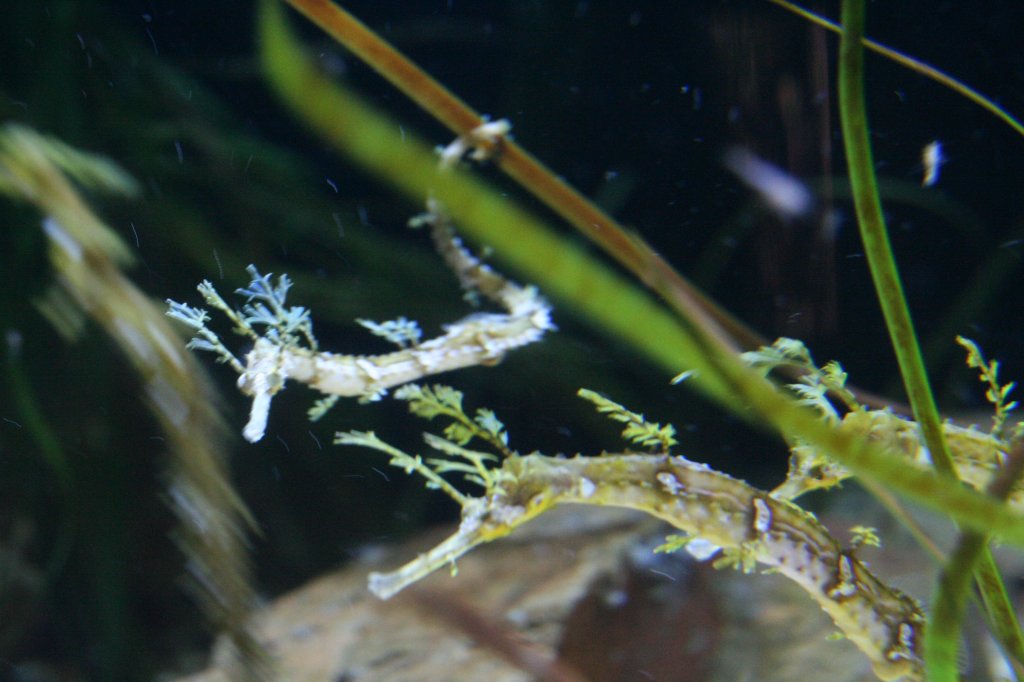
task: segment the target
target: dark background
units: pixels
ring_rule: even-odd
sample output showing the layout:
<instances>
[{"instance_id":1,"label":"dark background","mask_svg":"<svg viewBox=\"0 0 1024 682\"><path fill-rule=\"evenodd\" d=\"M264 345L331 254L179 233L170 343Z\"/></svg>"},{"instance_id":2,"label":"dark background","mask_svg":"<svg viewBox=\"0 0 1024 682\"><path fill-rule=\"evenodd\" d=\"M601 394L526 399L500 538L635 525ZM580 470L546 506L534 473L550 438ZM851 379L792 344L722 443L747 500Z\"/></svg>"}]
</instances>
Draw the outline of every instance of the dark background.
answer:
<instances>
[{"instance_id":1,"label":"dark background","mask_svg":"<svg viewBox=\"0 0 1024 682\"><path fill-rule=\"evenodd\" d=\"M823 360L838 358L856 383L899 400L898 382L844 190L832 72L837 42L766 2L396 2L350 2L346 6L481 112L510 119L517 141L639 233L722 304L767 337L798 336ZM254 55L252 6L242 2L53 1L11 3L0 26L0 119L24 123L118 162L143 184L142 196L132 201L95 198L102 214L138 255L133 281L154 297L198 302L193 286L208 277L225 293L245 283L245 264L294 277L293 302L311 307L321 345L341 353L384 350L351 320L415 316L429 331L468 312L459 292L423 238L402 226L419 208L372 182L296 124L265 88ZM165 457L159 431L139 397L139 380L99 329L89 324L74 343L65 341L33 304L53 283L37 214L0 200L0 324L5 335L0 392L0 679L39 661L57 679L142 679L199 664L209 641L201 615L178 588L183 559L169 538L175 523L162 498ZM941 403L955 413L984 402L951 336L964 333L1001 361L1006 379L1024 376L1024 306L1020 306L1024 139L964 98L893 63L869 56L867 88L875 154L892 237ZM421 426L398 405L341 403L321 424L304 421L313 395L297 386L276 400L267 439L256 447L234 440L231 460L235 481L265 531L252 550L261 594L273 596L337 565L368 542L383 542L455 516L455 508L371 454L329 447L334 429L370 429L415 448ZM592 452L620 447L617 433L573 395L580 385L601 391L656 420L676 423L686 455L769 488L784 476L784 447L722 415L624 348L558 310L559 334L492 369L473 369L443 378L467 394L467 406L493 407L521 451ZM1007 1L871 3L868 35L966 81L1013 112L1024 112L1023 8ZM777 221L720 163L723 151L738 144L803 178L818 192L820 212L800 222ZM451 136L337 46L293 15L323 65L429 139L444 145ZM240 431L248 408L225 368L207 363L223 392L226 419ZM921 189L921 149L940 139L948 160L935 187ZM975 283L1000 264L1004 276L984 287ZM835 18L838 3L820 3L819 10Z\"/></svg>"}]
</instances>

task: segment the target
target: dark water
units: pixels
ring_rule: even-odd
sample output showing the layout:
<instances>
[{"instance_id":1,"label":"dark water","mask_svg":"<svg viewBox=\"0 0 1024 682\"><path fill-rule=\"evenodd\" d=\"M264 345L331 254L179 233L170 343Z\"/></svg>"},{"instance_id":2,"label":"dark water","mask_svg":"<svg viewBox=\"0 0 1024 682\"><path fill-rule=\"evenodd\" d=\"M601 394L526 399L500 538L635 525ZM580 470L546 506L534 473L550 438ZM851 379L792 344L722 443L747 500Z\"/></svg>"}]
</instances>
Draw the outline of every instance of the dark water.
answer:
<instances>
[{"instance_id":1,"label":"dark water","mask_svg":"<svg viewBox=\"0 0 1024 682\"><path fill-rule=\"evenodd\" d=\"M872 291L845 185L834 76L837 41L765 2L617 3L437 2L354 2L347 7L481 112L511 119L516 140L639 234L729 310L768 338L787 335L805 339L819 360L840 359L856 384L899 398L895 367ZM402 227L419 208L371 180L296 123L265 87L254 52L252 8L246 3L94 2L14 3L0 23L0 115L117 161L141 183L141 195L131 200L94 197L95 206L138 259L127 274L148 295L197 302L193 286L206 277L226 292L245 283L245 264L294 277L293 301L311 307L323 347L344 352L381 351L352 320L411 316L431 330L468 312L424 238ZM162 670L188 667L209 643L200 615L178 588L184 560L170 539L176 522L164 503L165 443L139 394L140 380L96 324L85 322L74 342L63 338L33 304L55 283L35 211L0 200L0 317L5 339L0 405L0 667L37 661L71 679L145 679ZM962 333L1002 362L1005 380L1024 375L1024 307L1017 302L1024 248L1024 137L952 91L877 56L867 57L867 90L875 158L891 236L940 402L951 411L983 405L983 396L951 338ZM260 591L274 595L336 565L363 542L385 540L455 515L452 506L374 456L331 448L334 429L373 429L416 448L420 426L396 404L340 405L326 421L310 425L303 415L313 396L298 388L276 402L268 438L256 447L232 440L229 454L236 484L265 532L252 547ZM638 411L680 427L687 455L769 487L784 475L785 451L777 442L739 426L606 337L563 312L555 339L494 369L474 369L448 378L467 394L467 406L491 406L509 426L514 448L593 452L618 446L617 434L572 396L580 385L600 390ZM1013 112L1024 112L1024 64L1017 40L1024 13L1016 2L871 4L868 34L967 83ZM321 64L435 144L451 137L379 78L311 27L302 31ZM813 207L798 219L778 219L721 161L729 148L742 148L807 184ZM225 368L206 363L223 392L225 420L237 434L247 409ZM923 186L922 150L938 140L945 161L934 184Z\"/></svg>"}]
</instances>

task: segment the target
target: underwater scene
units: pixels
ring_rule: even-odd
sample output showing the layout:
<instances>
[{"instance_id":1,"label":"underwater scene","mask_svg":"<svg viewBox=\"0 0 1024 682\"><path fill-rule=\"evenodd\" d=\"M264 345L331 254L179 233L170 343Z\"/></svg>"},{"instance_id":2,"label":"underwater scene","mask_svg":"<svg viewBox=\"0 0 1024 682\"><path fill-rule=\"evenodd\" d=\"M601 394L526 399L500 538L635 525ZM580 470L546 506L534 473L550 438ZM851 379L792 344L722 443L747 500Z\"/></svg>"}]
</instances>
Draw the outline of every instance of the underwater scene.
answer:
<instances>
[{"instance_id":1,"label":"underwater scene","mask_svg":"<svg viewBox=\"0 0 1024 682\"><path fill-rule=\"evenodd\" d=\"M0 680L217 682L238 680L580 682L1024 680L1024 425L1017 404L1024 367L1024 245L1024 69L1020 3L710 0L670 3L258 0L242 3L55 0L11 3L0 23L0 326Z\"/></svg>"}]
</instances>

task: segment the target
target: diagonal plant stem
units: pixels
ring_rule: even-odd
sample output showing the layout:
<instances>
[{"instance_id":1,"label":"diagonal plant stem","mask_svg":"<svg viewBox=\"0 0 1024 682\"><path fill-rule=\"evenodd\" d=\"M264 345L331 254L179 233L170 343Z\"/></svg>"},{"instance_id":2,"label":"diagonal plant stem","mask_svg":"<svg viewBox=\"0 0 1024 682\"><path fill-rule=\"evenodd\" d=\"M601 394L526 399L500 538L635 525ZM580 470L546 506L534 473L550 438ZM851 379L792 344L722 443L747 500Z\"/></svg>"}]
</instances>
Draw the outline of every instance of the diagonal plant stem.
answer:
<instances>
[{"instance_id":1,"label":"diagonal plant stem","mask_svg":"<svg viewBox=\"0 0 1024 682\"><path fill-rule=\"evenodd\" d=\"M734 367L726 351L734 346L714 308L640 240L631 236L511 141L500 139L499 167L611 254L680 313L686 333L675 338L690 350L674 357L700 358L708 371L701 383L715 381L720 400L723 379L734 395L742 395L754 410L786 432L800 432L851 464L874 451L854 442L841 445L787 402L779 402L777 394L768 387L749 382L740 368ZM952 474L951 460L939 430L938 414L928 385L884 228L874 181L863 101L861 75L863 58L860 51L863 23L855 40L844 39L847 57L854 52L848 45L855 42L856 50L844 88L859 97L859 107L844 111L844 130L851 121L861 134L849 155L851 174L862 181L853 186L860 222L864 230L865 247L872 262L872 271L918 422L940 473ZM351 16L326 0L286 0L365 61L464 139L485 122L482 118ZM905 493L916 488L916 498L939 481L925 481L909 471L899 471L891 463L869 456L870 467L865 459L858 462L861 473L885 480L884 470L900 479L889 483ZM966 520L968 506L981 513L980 500L946 483L944 490L953 516ZM576 285L569 285L569 277L564 271L557 282L572 289L574 300L583 301ZM461 207L479 215L479 197ZM990 498L984 506L988 514L998 513ZM527 235L522 224L516 228L520 243ZM531 249L533 258L548 249ZM445 182L435 179L442 194ZM665 338L658 354L666 351ZM933 498L928 503L941 507Z\"/></svg>"},{"instance_id":2,"label":"diagonal plant stem","mask_svg":"<svg viewBox=\"0 0 1024 682\"><path fill-rule=\"evenodd\" d=\"M872 278L915 418L919 424L937 470L944 475L955 475L952 459L942 436L938 412L930 387L889 240L876 183L863 88L863 52L860 42L863 32L863 3L859 0L844 0L843 13L845 30L841 39L839 81L840 117L856 215Z\"/></svg>"},{"instance_id":3,"label":"diagonal plant stem","mask_svg":"<svg viewBox=\"0 0 1024 682\"><path fill-rule=\"evenodd\" d=\"M637 235L628 231L584 196L562 180L521 146L507 138L500 141L500 151L495 160L499 168L553 211L594 242L667 302L694 331L723 350L752 349L768 344L767 340L708 297L664 260ZM487 120L347 11L328 0L283 0L322 29L463 140ZM851 386L861 403L878 408L889 407L900 413L908 412L907 408Z\"/></svg>"},{"instance_id":4,"label":"diagonal plant stem","mask_svg":"<svg viewBox=\"0 0 1024 682\"><path fill-rule=\"evenodd\" d=\"M973 528L990 532L1012 544L1024 546L1024 518L1004 504L917 466L908 467L906 461L878 444L837 431L815 413L789 399L733 355L700 338L700 330L666 311L638 288L516 205L470 176L459 172L437 173L437 160L413 134L397 135L398 125L338 84L329 81L309 62L285 21L279 0L263 0L259 7L261 55L270 85L303 121L361 168L417 201L427 194L442 200L464 233L490 245L504 262L553 297L568 302L572 310L604 332L628 344L657 365L676 374L682 368L696 369L693 385L742 416L775 426L781 433L800 436L852 470Z\"/></svg>"},{"instance_id":5,"label":"diagonal plant stem","mask_svg":"<svg viewBox=\"0 0 1024 682\"><path fill-rule=\"evenodd\" d=\"M768 345L768 341L707 296L657 254L641 237L624 229L620 224L556 175L541 162L514 141L506 138L500 141L500 152L494 160L502 171L606 252L666 301L694 331L723 350L751 349ZM329 0L283 0L336 40L463 140L487 120L347 11ZM877 408L889 407L900 413L909 412L906 407L851 386L861 403Z\"/></svg>"},{"instance_id":6,"label":"diagonal plant stem","mask_svg":"<svg viewBox=\"0 0 1024 682\"><path fill-rule=\"evenodd\" d=\"M1020 135L1024 137L1024 124L993 100L965 83L930 65L870 39L865 37L861 41L864 47L940 84L959 94L988 111ZM767 0L770 2L798 16L835 33L841 34L843 30L840 25L787 0Z\"/></svg>"},{"instance_id":7,"label":"diagonal plant stem","mask_svg":"<svg viewBox=\"0 0 1024 682\"><path fill-rule=\"evenodd\" d=\"M913 412L936 469L943 477L956 478L955 470L950 452L942 434L940 420L889 241L878 192L869 137L864 91L862 39L864 34L865 12L863 0L844 0L842 7L843 31L840 44L839 67L840 117L857 219L872 277ZM981 563L975 576L991 619L997 623L1006 623L1007 602L1004 588L990 551L980 536L966 538L969 544L980 545L972 551L966 551L965 556L975 555ZM933 660L930 652L956 650L959 632L959 618L953 626L949 623L929 627L932 646L925 650L929 660L928 667L938 679L956 679L955 654L950 669L948 660ZM953 580L957 568L969 571L973 562L947 564L944 588L964 590L962 595L940 595L954 602L966 598L967 580ZM998 630L1004 645L1017 656L1020 651L1020 630L1015 621L1009 631ZM955 612L947 610L946 615L953 616Z\"/></svg>"},{"instance_id":8,"label":"diagonal plant stem","mask_svg":"<svg viewBox=\"0 0 1024 682\"><path fill-rule=\"evenodd\" d=\"M756 347L765 343L762 338L708 298L667 263L639 237L626 231L612 218L549 170L537 159L512 140L504 139L495 161L499 168L586 236L598 244L646 285L663 297L670 306L705 330L706 334L723 348ZM484 118L344 9L327 0L284 0L334 38L461 138L466 136L485 122Z\"/></svg>"},{"instance_id":9,"label":"diagonal plant stem","mask_svg":"<svg viewBox=\"0 0 1024 682\"><path fill-rule=\"evenodd\" d=\"M382 115L367 110L349 93L323 82L290 45L280 15L269 11L278 3L264 0L262 19L264 60L272 83L306 120L364 167L416 197L433 192L451 206L469 232L483 231L489 244L553 293L570 298L579 312L600 317L607 330L635 338L636 326L622 327L626 310L633 323L643 320L643 326L650 326L663 315L632 294L628 305L616 305L631 288L623 282L613 283L602 270L559 240L507 203L498 207L482 187L469 191L470 181L457 173L441 177L432 170L432 162L424 158L414 161L412 139L404 139L400 149L389 143L393 126L384 123ZM737 364L718 335L711 335L707 326L683 312L672 332L667 325L653 347L649 335L640 345L664 362L702 367L700 386L733 407L740 395L758 415L786 433L799 433L858 472L943 511L979 530L998 528L1006 539L1018 538L1022 529L1009 519L1014 515L993 500L967 491L950 480L940 481L920 471L909 470L867 443L844 440L780 396L771 386L753 381ZM316 7L330 10L333 5L315 2ZM643 268L637 275L651 283ZM514 229L502 228L500 224L515 225Z\"/></svg>"},{"instance_id":10,"label":"diagonal plant stem","mask_svg":"<svg viewBox=\"0 0 1024 682\"><path fill-rule=\"evenodd\" d=\"M990 589L981 589L993 626L1012 656L1011 662L1018 680L1024 672L1024 665L1021 661L1021 644L1020 631L1015 614L998 572L988 568L984 561L988 546L989 535L976 531L967 531L962 534L941 575L932 602L932 621L926 633L925 650L931 652L926 663L929 680L955 682L957 675L959 623L963 620L969 588L970 577L973 571L980 586L988 585ZM1006 465L988 487L988 492L994 497L1004 500L1012 493L1014 486L1024 472L1024 444L1018 443L1007 456Z\"/></svg>"}]
</instances>

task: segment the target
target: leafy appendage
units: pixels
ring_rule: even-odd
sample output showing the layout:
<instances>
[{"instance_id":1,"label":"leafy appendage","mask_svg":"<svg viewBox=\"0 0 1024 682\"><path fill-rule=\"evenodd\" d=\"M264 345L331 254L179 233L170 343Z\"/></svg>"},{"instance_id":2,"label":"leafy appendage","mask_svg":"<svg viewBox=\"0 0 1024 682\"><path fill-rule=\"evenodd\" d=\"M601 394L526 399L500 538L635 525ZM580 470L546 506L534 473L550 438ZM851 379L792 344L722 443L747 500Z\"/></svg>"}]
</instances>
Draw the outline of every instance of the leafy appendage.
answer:
<instances>
[{"instance_id":1,"label":"leafy appendage","mask_svg":"<svg viewBox=\"0 0 1024 682\"><path fill-rule=\"evenodd\" d=\"M499 461L499 457L493 454L470 450L459 445L446 438L442 438L432 434L424 434L425 442L431 447L448 456L444 458L433 458L426 460L439 474L450 473L460 473L464 479L479 486L488 492L494 491L498 484L498 478L495 474L495 469L491 469L491 463Z\"/></svg>"},{"instance_id":2,"label":"leafy appendage","mask_svg":"<svg viewBox=\"0 0 1024 682\"><path fill-rule=\"evenodd\" d=\"M814 362L809 351L801 341L784 337L778 339L770 346L763 346L757 350L741 354L744 362L766 375L778 369L796 370L800 375L796 383L786 384L799 397L798 402L815 409L829 422L840 424L842 417L830 398L837 398L848 411L861 409L854 395L846 387L847 374L838 362L830 361L820 368ZM790 441L790 459L786 480L772 491L772 495L778 499L792 500L812 490L832 488L851 475L847 469L817 449L798 438Z\"/></svg>"},{"instance_id":3,"label":"leafy appendage","mask_svg":"<svg viewBox=\"0 0 1024 682\"><path fill-rule=\"evenodd\" d=\"M868 547L880 548L882 543L875 528L861 525L857 525L850 528L851 537L850 544L851 548Z\"/></svg>"},{"instance_id":4,"label":"leafy appendage","mask_svg":"<svg viewBox=\"0 0 1024 682\"><path fill-rule=\"evenodd\" d=\"M378 438L373 432L349 431L335 433L334 445L353 445L365 447L377 450L390 456L389 464L403 470L406 474L416 473L426 479L426 484L429 489L440 489L461 505L467 504L470 498L464 495L455 488L418 455L410 455Z\"/></svg>"},{"instance_id":5,"label":"leafy appendage","mask_svg":"<svg viewBox=\"0 0 1024 682\"><path fill-rule=\"evenodd\" d=\"M330 409L340 400L341 396L335 395L328 395L314 402L314 404L307 412L308 419L312 422L316 422L323 418Z\"/></svg>"},{"instance_id":6,"label":"leafy appendage","mask_svg":"<svg viewBox=\"0 0 1024 682\"><path fill-rule=\"evenodd\" d=\"M187 343L187 348L212 353L217 356L217 361L228 364L240 374L244 368L240 362L222 342L217 334L208 328L206 324L210 318L206 310L190 306L186 304L167 299L168 308L167 315L172 318L182 322L194 330L194 337Z\"/></svg>"},{"instance_id":7,"label":"leafy appendage","mask_svg":"<svg viewBox=\"0 0 1024 682\"><path fill-rule=\"evenodd\" d=\"M748 365L766 375L777 369L784 368L794 369L802 373L797 382L786 386L798 394L802 403L816 408L828 418L838 420L840 415L829 399L829 395L839 400L847 410L857 409L860 405L851 391L846 388L847 374L837 362L831 361L820 368L814 363L809 351L801 341L784 337L776 340L772 346L764 346L757 350L744 353L740 356Z\"/></svg>"},{"instance_id":8,"label":"leafy appendage","mask_svg":"<svg viewBox=\"0 0 1024 682\"><path fill-rule=\"evenodd\" d=\"M272 275L261 275L253 265L248 265L247 271L253 279L247 287L237 289L236 293L247 298L247 302L238 309L231 307L208 280L204 280L197 288L207 304L221 312L234 324L234 331L253 340L265 337L281 345L304 347L315 350L317 345L313 333L308 310L302 307L285 307L286 294L292 283L286 275L282 275L275 286L271 282ZM206 326L210 318L206 310L168 299L167 315L184 323L194 330L196 334L191 343L192 348L216 353L222 361L229 362L237 371L242 372L241 365L226 348L215 333ZM261 334L256 327L264 327Z\"/></svg>"},{"instance_id":9,"label":"leafy appendage","mask_svg":"<svg viewBox=\"0 0 1024 682\"><path fill-rule=\"evenodd\" d=\"M248 265L247 272L253 278L247 287L237 289L235 293L247 297L247 302L241 309L243 323L251 327L259 325L266 329L262 336L283 346L304 347L314 351L318 349L312 330L312 323L307 309L297 306L285 307L287 293L293 284L287 275L281 275L276 285L271 282L272 275L261 275L253 265Z\"/></svg>"},{"instance_id":10,"label":"leafy appendage","mask_svg":"<svg viewBox=\"0 0 1024 682\"><path fill-rule=\"evenodd\" d=\"M744 360L765 373L784 367L798 369L803 373L798 383L787 385L800 396L802 402L817 409L841 430L887 444L913 461L931 466L931 460L916 423L902 418L887 410L869 410L857 404L852 394L845 387L847 376L839 364L833 361L820 368L815 366L807 349L800 341L782 338L771 346L743 354ZM973 428L965 429L949 423L943 425L943 434L950 446L959 478L981 491L991 482L1005 461L1005 454L1015 439L1024 435L1024 423L1017 425L1019 433L1005 434L1007 415L1018 403L1007 400L1014 383L1002 385L998 380L998 361L986 361L978 347L971 341L958 337L958 341L968 352L968 366L978 369L982 380L988 387L986 395L996 410L991 431L987 435ZM850 471L817 449L797 438L790 443L791 456L786 480L771 492L774 498L792 500L812 490L832 488L851 476ZM1010 498L1011 503L1024 507L1024 485L1018 485ZM849 411L841 417L829 397L838 397Z\"/></svg>"},{"instance_id":11,"label":"leafy appendage","mask_svg":"<svg viewBox=\"0 0 1024 682\"><path fill-rule=\"evenodd\" d=\"M987 385L986 398L995 408L990 434L997 438L1008 436L1005 432L1006 423L1010 412L1018 406L1018 402L1009 400L1009 395L1016 385L1014 381L1001 386L998 378L999 362L995 360L987 361L979 347L973 341L958 335L956 341L967 351L967 365L978 370L981 382ZM1017 424L1013 438L1019 437L1024 426L1024 422Z\"/></svg>"},{"instance_id":12,"label":"leafy appendage","mask_svg":"<svg viewBox=\"0 0 1024 682\"><path fill-rule=\"evenodd\" d=\"M251 442L261 439L265 431L271 398L283 388L288 377L283 361L285 351L315 352L317 347L308 310L302 307L286 307L286 297L292 281L283 274L274 285L271 275L261 275L255 266L249 264L247 271L252 279L248 286L235 291L248 300L238 310L228 304L209 281L204 280L197 288L207 304L224 314L233 323L235 332L252 339L255 343L244 364L238 360L206 324L210 318L206 310L168 299L167 315L184 323L195 331L187 347L213 353L240 374L239 387L254 398L249 419L242 433Z\"/></svg>"},{"instance_id":13,"label":"leafy appendage","mask_svg":"<svg viewBox=\"0 0 1024 682\"><path fill-rule=\"evenodd\" d=\"M451 421L444 429L444 438L460 446L465 446L474 438L478 438L505 456L510 456L514 453L508 448L508 435L503 424L490 409L479 408L471 419L465 412L462 405L463 394L449 386L437 384L430 386L423 386L416 384L407 384L394 392L395 399L407 401L411 413L429 420L439 417L448 417Z\"/></svg>"},{"instance_id":14,"label":"leafy appendage","mask_svg":"<svg viewBox=\"0 0 1024 682\"><path fill-rule=\"evenodd\" d=\"M744 543L734 547L722 548L720 557L713 561L712 566L716 569L731 569L748 574L752 573L757 569L759 557L765 550L753 543Z\"/></svg>"},{"instance_id":15,"label":"leafy appendage","mask_svg":"<svg viewBox=\"0 0 1024 682\"><path fill-rule=\"evenodd\" d=\"M627 424L621 434L626 440L659 453L668 453L673 445L677 444L675 427L670 424L663 426L658 423L646 421L644 415L632 412L621 405L593 391L586 389L580 389L577 395L594 404L598 412L613 420Z\"/></svg>"},{"instance_id":16,"label":"leafy appendage","mask_svg":"<svg viewBox=\"0 0 1024 682\"><path fill-rule=\"evenodd\" d=\"M655 547L653 551L656 553L674 553L687 548L696 538L688 535L680 534L672 534L667 536L664 543Z\"/></svg>"},{"instance_id":17,"label":"leafy appendage","mask_svg":"<svg viewBox=\"0 0 1024 682\"><path fill-rule=\"evenodd\" d=\"M654 553L673 553L685 549L691 556L699 561L706 561L722 551L722 547L697 536L684 534L673 534L666 537L665 543L654 548ZM713 567L719 567L717 563Z\"/></svg>"},{"instance_id":18,"label":"leafy appendage","mask_svg":"<svg viewBox=\"0 0 1024 682\"><path fill-rule=\"evenodd\" d=\"M456 489L441 476L445 474L456 474L466 481L483 488L485 497L500 490L501 474L499 463L503 458L516 456L507 446L507 435L503 425L490 409L478 409L475 418L470 418L462 408L462 393L444 384L425 387L410 383L395 392L395 398L407 401L411 412L429 420L439 416L448 417L453 421L443 429L444 437L428 433L424 434L425 444L445 456L424 459L419 455L410 455L385 443L371 433L353 431L336 434L335 444L361 445L385 452L391 456L390 464L400 467L408 473L416 472L427 479L429 488L441 488L463 506L470 499ZM463 447L474 438L478 438L493 448L498 454L473 450Z\"/></svg>"},{"instance_id":19,"label":"leafy appendage","mask_svg":"<svg viewBox=\"0 0 1024 682\"><path fill-rule=\"evenodd\" d=\"M422 336L422 332L417 323L404 317L379 323L365 319L356 319L357 323L366 328L373 334L382 338L404 349L418 344Z\"/></svg>"},{"instance_id":20,"label":"leafy appendage","mask_svg":"<svg viewBox=\"0 0 1024 682\"><path fill-rule=\"evenodd\" d=\"M423 386L416 384L408 384L395 391L394 398L408 402L410 412L420 417L430 420L438 416L465 417L462 405L463 393L447 385L436 384L432 386Z\"/></svg>"}]
</instances>

